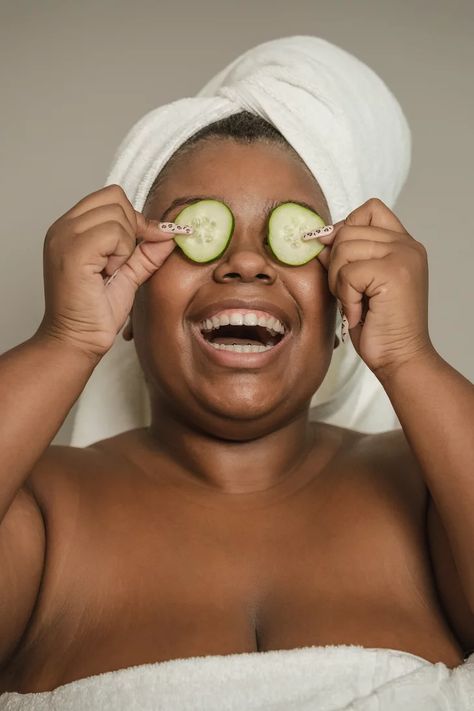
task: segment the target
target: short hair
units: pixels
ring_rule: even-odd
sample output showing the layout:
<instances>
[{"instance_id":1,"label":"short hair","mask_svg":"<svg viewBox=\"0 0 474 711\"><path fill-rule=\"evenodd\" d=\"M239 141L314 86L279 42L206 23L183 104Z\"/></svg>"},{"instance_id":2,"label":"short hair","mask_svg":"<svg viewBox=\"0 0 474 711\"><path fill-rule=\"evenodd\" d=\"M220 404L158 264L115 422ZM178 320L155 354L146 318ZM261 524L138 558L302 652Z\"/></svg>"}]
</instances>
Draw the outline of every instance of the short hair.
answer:
<instances>
[{"instance_id":1,"label":"short hair","mask_svg":"<svg viewBox=\"0 0 474 711\"><path fill-rule=\"evenodd\" d=\"M175 163L187 153L198 143L218 138L227 138L243 144L251 144L257 142L269 144L276 144L292 152L304 164L300 157L277 128L260 116L244 110L214 122L200 129L183 143L169 159L156 178L147 196L147 201L152 198L154 193L160 186Z\"/></svg>"}]
</instances>

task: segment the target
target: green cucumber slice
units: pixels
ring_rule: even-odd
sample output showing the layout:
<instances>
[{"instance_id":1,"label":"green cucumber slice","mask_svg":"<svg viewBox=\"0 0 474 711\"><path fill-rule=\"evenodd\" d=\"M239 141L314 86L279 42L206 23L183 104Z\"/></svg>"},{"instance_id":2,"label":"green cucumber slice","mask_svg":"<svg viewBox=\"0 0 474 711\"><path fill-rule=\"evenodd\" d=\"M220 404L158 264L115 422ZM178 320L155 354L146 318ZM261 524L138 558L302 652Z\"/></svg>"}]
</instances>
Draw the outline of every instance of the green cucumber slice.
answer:
<instances>
[{"instance_id":1,"label":"green cucumber slice","mask_svg":"<svg viewBox=\"0 0 474 711\"><path fill-rule=\"evenodd\" d=\"M205 263L220 257L227 247L234 230L234 217L230 209L223 202L209 199L197 202L184 208L174 219L175 223L183 225L190 224L193 228L193 233L189 235L177 235L173 238L186 256L197 263Z\"/></svg>"},{"instance_id":2,"label":"green cucumber slice","mask_svg":"<svg viewBox=\"0 0 474 711\"><path fill-rule=\"evenodd\" d=\"M315 258L325 247L316 240L303 241L301 237L303 233L326 226L324 220L315 212L295 203L289 202L280 205L273 210L269 222L269 230L268 243L273 254L279 261L292 266L300 266Z\"/></svg>"}]
</instances>

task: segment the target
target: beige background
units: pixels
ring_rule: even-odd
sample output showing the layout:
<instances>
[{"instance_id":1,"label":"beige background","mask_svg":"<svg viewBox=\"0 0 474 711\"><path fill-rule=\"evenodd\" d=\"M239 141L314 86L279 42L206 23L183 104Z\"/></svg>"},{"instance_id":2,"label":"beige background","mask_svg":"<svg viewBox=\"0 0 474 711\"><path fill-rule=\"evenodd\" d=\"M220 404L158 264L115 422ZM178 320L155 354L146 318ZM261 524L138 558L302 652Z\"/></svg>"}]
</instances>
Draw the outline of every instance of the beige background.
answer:
<instances>
[{"instance_id":1,"label":"beige background","mask_svg":"<svg viewBox=\"0 0 474 711\"><path fill-rule=\"evenodd\" d=\"M0 0L0 93L2 124L0 143L1 170L0 353L28 339L38 327L44 311L42 260L43 241L47 227L81 198L102 186L116 147L131 125L149 109L197 92L210 77L245 50L267 40L294 34L319 35L355 54L381 76L399 99L412 129L414 146L410 177L394 210L410 233L428 248L430 272L429 321L432 341L442 356L469 379L473 380L472 273L474 230L473 201L474 53L474 3L470 0L359 1L313 0L243 0L232 2L213 0L160 2L148 0L86 1ZM53 442L68 445L73 408Z\"/></svg>"}]
</instances>

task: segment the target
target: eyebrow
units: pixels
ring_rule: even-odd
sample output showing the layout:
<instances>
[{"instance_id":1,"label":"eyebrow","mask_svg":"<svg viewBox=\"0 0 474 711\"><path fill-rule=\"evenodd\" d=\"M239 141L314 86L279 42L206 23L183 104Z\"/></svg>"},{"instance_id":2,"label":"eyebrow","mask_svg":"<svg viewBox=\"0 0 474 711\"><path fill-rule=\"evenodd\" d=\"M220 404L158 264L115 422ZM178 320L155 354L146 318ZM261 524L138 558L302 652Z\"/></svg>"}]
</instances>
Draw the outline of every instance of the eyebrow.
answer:
<instances>
[{"instance_id":1,"label":"eyebrow","mask_svg":"<svg viewBox=\"0 0 474 711\"><path fill-rule=\"evenodd\" d=\"M175 198L171 204L166 209L159 220L163 222L170 211L175 207L179 205L190 204L202 200L211 199L220 201L225 203L225 199L221 196L217 195L209 195L205 196L184 196ZM288 199L287 200L277 201L267 201L264 214L265 218L275 208L282 204L289 202L297 204L321 215L313 205L300 200Z\"/></svg>"}]
</instances>

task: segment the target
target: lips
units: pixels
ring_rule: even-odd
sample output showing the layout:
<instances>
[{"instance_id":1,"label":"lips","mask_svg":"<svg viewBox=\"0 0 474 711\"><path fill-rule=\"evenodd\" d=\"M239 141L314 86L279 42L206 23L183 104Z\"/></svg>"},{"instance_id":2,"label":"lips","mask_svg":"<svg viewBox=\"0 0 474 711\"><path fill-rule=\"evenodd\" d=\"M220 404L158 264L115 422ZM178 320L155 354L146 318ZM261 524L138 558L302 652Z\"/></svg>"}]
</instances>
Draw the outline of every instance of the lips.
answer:
<instances>
[{"instance_id":1,"label":"lips","mask_svg":"<svg viewBox=\"0 0 474 711\"><path fill-rule=\"evenodd\" d=\"M262 352L239 352L227 350L218 350L205 339L197 325L193 325L191 330L193 335L201 349L208 359L220 366L238 369L252 369L264 367L270 363L279 356L282 351L292 339L288 331L281 340L269 349Z\"/></svg>"}]
</instances>

